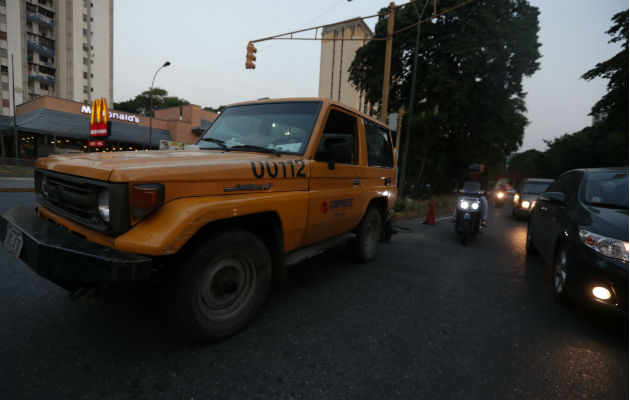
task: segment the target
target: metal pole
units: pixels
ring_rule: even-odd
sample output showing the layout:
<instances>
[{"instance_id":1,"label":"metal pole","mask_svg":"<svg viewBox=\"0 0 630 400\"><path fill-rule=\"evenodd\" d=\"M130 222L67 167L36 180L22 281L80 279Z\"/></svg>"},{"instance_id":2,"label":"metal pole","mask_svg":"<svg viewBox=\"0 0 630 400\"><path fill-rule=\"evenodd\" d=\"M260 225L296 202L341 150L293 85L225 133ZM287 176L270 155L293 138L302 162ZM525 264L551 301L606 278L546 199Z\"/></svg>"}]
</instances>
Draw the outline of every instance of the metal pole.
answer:
<instances>
[{"instance_id":1,"label":"metal pole","mask_svg":"<svg viewBox=\"0 0 630 400\"><path fill-rule=\"evenodd\" d=\"M19 159L18 142L18 138L16 120L16 114L15 91L15 87L14 60L14 56L12 53L11 57L12 77L12 86L13 108L13 129L14 133L15 155L15 165L17 168Z\"/></svg>"},{"instance_id":2,"label":"metal pole","mask_svg":"<svg viewBox=\"0 0 630 400\"><path fill-rule=\"evenodd\" d=\"M420 38L421 24L418 24L417 29L417 33L414 54L414 60L412 78L409 105L407 113L407 122L405 140L403 151L400 180L399 193L405 194L406 172L406 168L408 151L411 133L411 124L413 111L413 107L417 74L418 54L419 42ZM415 2L413 2L414 9L418 15L418 20L421 21L425 10L430 0L427 0L420 14L418 11Z\"/></svg>"},{"instance_id":3,"label":"metal pole","mask_svg":"<svg viewBox=\"0 0 630 400\"><path fill-rule=\"evenodd\" d=\"M386 49L384 66L383 87L381 110L381 114L380 116L382 121L386 121L388 112L389 83L391 71L391 58L394 27L395 8L395 3L391 2L389 6L389 12L386 45Z\"/></svg>"},{"instance_id":4,"label":"metal pole","mask_svg":"<svg viewBox=\"0 0 630 400\"><path fill-rule=\"evenodd\" d=\"M153 91L154 82L158 73L161 69L170 65L171 63L167 60L155 73L151 84L149 98L150 102L149 107L150 119L149 140L148 149L150 150L151 149L152 137L152 125L153 111L152 107Z\"/></svg>"}]
</instances>

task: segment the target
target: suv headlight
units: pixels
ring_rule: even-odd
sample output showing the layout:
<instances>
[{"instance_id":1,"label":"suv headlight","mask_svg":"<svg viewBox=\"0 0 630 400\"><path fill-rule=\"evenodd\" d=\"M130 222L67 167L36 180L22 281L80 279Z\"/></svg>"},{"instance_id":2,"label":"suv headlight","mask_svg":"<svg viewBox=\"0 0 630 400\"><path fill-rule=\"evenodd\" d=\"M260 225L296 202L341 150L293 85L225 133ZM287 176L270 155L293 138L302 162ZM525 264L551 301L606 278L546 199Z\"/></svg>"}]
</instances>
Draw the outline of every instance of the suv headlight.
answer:
<instances>
[{"instance_id":1,"label":"suv headlight","mask_svg":"<svg viewBox=\"0 0 630 400\"><path fill-rule=\"evenodd\" d=\"M98 208L98 212L100 216L104 222L109 223L110 221L110 213L109 190L102 190L98 195L97 204Z\"/></svg>"},{"instance_id":2,"label":"suv headlight","mask_svg":"<svg viewBox=\"0 0 630 400\"><path fill-rule=\"evenodd\" d=\"M628 242L596 234L585 229L580 229L579 236L584 244L595 251L607 257L613 258L628 262L629 260L629 244Z\"/></svg>"}]
</instances>

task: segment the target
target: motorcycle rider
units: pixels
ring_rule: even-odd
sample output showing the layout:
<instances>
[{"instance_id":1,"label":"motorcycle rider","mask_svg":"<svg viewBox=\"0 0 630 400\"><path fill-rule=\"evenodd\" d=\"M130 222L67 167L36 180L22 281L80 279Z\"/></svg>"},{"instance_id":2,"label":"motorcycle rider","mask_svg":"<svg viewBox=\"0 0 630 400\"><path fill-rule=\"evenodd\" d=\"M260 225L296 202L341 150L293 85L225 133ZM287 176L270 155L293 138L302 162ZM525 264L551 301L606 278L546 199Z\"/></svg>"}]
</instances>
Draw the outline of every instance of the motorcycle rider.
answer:
<instances>
[{"instance_id":1,"label":"motorcycle rider","mask_svg":"<svg viewBox=\"0 0 630 400\"><path fill-rule=\"evenodd\" d=\"M457 190L461 189L466 181L479 181L482 190L487 190L487 186L488 182L487 177L485 166L485 164L473 163L469 165L467 177L461 181L458 185ZM488 202L485 195L480 197L481 203L481 214L482 212L481 220L482 218L481 225L486 228L487 215L488 213ZM457 205L453 213L453 217L455 218Z\"/></svg>"}]
</instances>

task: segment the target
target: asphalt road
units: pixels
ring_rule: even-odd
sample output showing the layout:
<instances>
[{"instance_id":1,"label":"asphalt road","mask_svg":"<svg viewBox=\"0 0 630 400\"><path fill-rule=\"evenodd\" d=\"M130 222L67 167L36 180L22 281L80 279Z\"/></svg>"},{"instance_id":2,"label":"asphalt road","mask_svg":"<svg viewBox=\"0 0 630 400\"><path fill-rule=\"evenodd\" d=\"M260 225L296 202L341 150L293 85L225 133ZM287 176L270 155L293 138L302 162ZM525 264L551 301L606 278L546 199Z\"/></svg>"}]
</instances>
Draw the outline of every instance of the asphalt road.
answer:
<instances>
[{"instance_id":1,"label":"asphalt road","mask_svg":"<svg viewBox=\"0 0 630 400\"><path fill-rule=\"evenodd\" d=\"M211 399L574 399L579 398L612 399L628 398L628 319L599 315L579 307L565 307L553 301L550 270L535 256L524 255L526 223L512 220L507 208L490 210L489 229L464 248L449 221L439 222L437 226L422 225L420 220L403 221L391 244L381 244L376 260L363 266L350 262L339 249L299 265L290 271L288 284L275 285L260 312L244 331L222 342L198 348L182 342L162 320L153 292L136 293L94 311L82 300L70 301L65 291L44 280L0 250L0 399ZM18 204L35 204L32 193L0 193L0 212Z\"/></svg>"}]
</instances>

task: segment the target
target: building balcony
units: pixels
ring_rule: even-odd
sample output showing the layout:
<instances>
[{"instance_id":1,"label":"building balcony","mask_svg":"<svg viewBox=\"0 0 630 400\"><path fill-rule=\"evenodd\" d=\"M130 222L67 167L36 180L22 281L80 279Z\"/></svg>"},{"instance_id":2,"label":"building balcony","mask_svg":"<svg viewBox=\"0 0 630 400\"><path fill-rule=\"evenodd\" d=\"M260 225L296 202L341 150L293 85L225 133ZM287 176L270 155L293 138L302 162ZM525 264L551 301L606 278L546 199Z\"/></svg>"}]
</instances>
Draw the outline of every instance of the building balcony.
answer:
<instances>
[{"instance_id":1,"label":"building balcony","mask_svg":"<svg viewBox=\"0 0 630 400\"><path fill-rule=\"evenodd\" d=\"M54 27L54 20L51 18L42 15L38 13L28 12L27 10L27 18L28 20L32 20L50 27Z\"/></svg>"},{"instance_id":2,"label":"building balcony","mask_svg":"<svg viewBox=\"0 0 630 400\"><path fill-rule=\"evenodd\" d=\"M53 85L55 84L55 78L51 76L43 74L30 73L28 77L30 81L31 80L34 80Z\"/></svg>"},{"instance_id":3,"label":"building balcony","mask_svg":"<svg viewBox=\"0 0 630 400\"><path fill-rule=\"evenodd\" d=\"M55 49L47 46L45 46L29 40L27 40L27 48L40 53L41 54L47 55L53 57L55 56Z\"/></svg>"}]
</instances>

